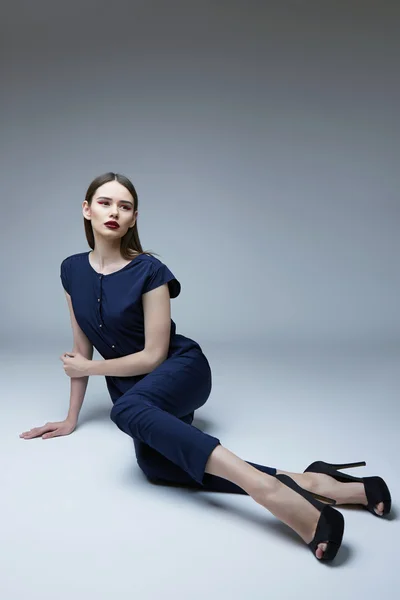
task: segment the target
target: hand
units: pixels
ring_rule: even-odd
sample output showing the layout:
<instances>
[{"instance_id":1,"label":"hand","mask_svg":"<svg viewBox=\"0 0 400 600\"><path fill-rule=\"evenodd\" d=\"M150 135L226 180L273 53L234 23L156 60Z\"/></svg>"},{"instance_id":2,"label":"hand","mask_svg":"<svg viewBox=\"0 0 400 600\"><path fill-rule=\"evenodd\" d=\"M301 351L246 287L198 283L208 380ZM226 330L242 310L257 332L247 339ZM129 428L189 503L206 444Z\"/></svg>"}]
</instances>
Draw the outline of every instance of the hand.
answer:
<instances>
[{"instance_id":1,"label":"hand","mask_svg":"<svg viewBox=\"0 0 400 600\"><path fill-rule=\"evenodd\" d=\"M76 427L77 423L76 421L67 419L60 422L49 422L41 427L34 428L29 431L21 433L19 437L25 439L29 439L42 436L42 439L46 439L52 437L67 435L73 432Z\"/></svg>"},{"instance_id":2,"label":"hand","mask_svg":"<svg viewBox=\"0 0 400 600\"><path fill-rule=\"evenodd\" d=\"M76 378L86 376L89 374L88 371L91 361L82 355L78 352L69 352L61 355L59 360L62 360L64 364L64 370L67 375L72 378Z\"/></svg>"}]
</instances>

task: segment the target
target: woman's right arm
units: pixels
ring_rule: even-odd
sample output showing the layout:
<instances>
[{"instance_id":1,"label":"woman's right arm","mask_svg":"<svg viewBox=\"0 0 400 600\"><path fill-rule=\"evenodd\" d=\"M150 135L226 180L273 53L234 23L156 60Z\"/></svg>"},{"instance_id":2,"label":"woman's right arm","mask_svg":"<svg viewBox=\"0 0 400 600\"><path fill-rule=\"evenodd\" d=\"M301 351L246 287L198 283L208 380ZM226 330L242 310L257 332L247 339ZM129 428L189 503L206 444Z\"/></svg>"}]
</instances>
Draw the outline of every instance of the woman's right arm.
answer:
<instances>
[{"instance_id":1,"label":"woman's right arm","mask_svg":"<svg viewBox=\"0 0 400 600\"><path fill-rule=\"evenodd\" d=\"M28 439L38 437L47 438L70 434L76 427L78 420L79 413L83 403L87 387L89 376L75 378L70 378L70 404L67 416L64 421L56 422L49 422L40 427L36 427L19 435L21 438ZM73 352L78 352L90 360L92 360L93 354L93 346L78 324L75 317L73 309L70 295L65 291L67 301L69 309L72 329L73 333Z\"/></svg>"},{"instance_id":2,"label":"woman's right arm","mask_svg":"<svg viewBox=\"0 0 400 600\"><path fill-rule=\"evenodd\" d=\"M78 420L79 413L81 409L84 399L88 383L89 376L74 378L70 378L70 405L66 421L67 420L76 424ZM71 299L71 296L64 290L69 310L71 324L73 335L73 348L72 352L78 352L91 361L93 356L93 346L78 324L75 317Z\"/></svg>"},{"instance_id":3,"label":"woman's right arm","mask_svg":"<svg viewBox=\"0 0 400 600\"><path fill-rule=\"evenodd\" d=\"M84 399L88 383L89 376L70 378L70 402L68 414L66 420L77 424L78 418ZM90 360L92 360L93 354L93 349L86 351L82 348L76 348L73 352L78 352Z\"/></svg>"}]
</instances>

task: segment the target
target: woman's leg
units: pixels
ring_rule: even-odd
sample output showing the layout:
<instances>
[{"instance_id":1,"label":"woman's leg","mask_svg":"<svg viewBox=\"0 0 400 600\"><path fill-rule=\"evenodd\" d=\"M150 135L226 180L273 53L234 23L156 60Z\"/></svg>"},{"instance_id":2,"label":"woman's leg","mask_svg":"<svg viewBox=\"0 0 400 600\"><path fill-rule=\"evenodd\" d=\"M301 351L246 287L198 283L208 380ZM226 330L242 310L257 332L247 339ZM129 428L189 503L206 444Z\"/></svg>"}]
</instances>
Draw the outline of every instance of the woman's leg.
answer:
<instances>
[{"instance_id":1,"label":"woman's leg","mask_svg":"<svg viewBox=\"0 0 400 600\"><path fill-rule=\"evenodd\" d=\"M312 542L320 515L318 510L304 498L272 476L259 470L241 459L220 444L219 439L205 433L180 419L205 404L211 389L211 375L207 361L200 356L193 360L183 357L171 357L141 380L114 402L110 417L119 429L133 438L143 442L177 465L202 487L205 473L227 480L243 490L256 501L297 532L306 543ZM317 558L321 558L327 544L319 544L316 553Z\"/></svg>"},{"instance_id":2,"label":"woman's leg","mask_svg":"<svg viewBox=\"0 0 400 600\"><path fill-rule=\"evenodd\" d=\"M125 394L115 402L110 417L122 431L152 447L184 470L198 483L203 485L204 474L208 473L231 482L243 490L256 501L297 532L306 543L311 542L315 533L320 514L316 508L294 491L269 474L260 471L221 446L219 439L205 433L164 411L143 395L143 389L140 395L136 393ZM321 558L326 548L326 544L319 544L316 553L317 558Z\"/></svg>"},{"instance_id":3,"label":"woman's leg","mask_svg":"<svg viewBox=\"0 0 400 600\"><path fill-rule=\"evenodd\" d=\"M204 473L203 484L197 482L184 470L148 445L134 438L136 458L139 466L148 479L156 483L162 483L206 491L210 491L224 493L231 493L247 495L247 492L235 484L227 480L209 473ZM247 461L246 461L254 467L263 472L271 475L275 475L277 469ZM191 425L194 417L194 411L180 418L180 420Z\"/></svg>"},{"instance_id":4,"label":"woman's leg","mask_svg":"<svg viewBox=\"0 0 400 600\"><path fill-rule=\"evenodd\" d=\"M364 484L361 482L341 482L337 481L332 477L324 474L308 472L306 473L294 473L280 470L276 470L276 474L284 474L289 476L300 486L309 491L334 499L337 505L350 504L359 504L367 506L368 502L366 496ZM384 502L376 503L375 509L378 514L382 514L384 509Z\"/></svg>"},{"instance_id":5,"label":"woman's leg","mask_svg":"<svg viewBox=\"0 0 400 600\"><path fill-rule=\"evenodd\" d=\"M221 445L219 445L212 451L205 467L205 471L233 482L241 488L259 504L266 508L280 520L293 529L308 545L314 537L320 516L320 512L304 498L272 476L259 471ZM319 543L316 552L316 557L321 559L327 547L327 543Z\"/></svg>"},{"instance_id":6,"label":"woman's leg","mask_svg":"<svg viewBox=\"0 0 400 600\"><path fill-rule=\"evenodd\" d=\"M206 491L247 495L247 492L232 482L212 474L208 473L204 473L202 485L195 481L187 472L158 452L140 440L134 439L136 458L139 466L148 479L155 483L159 483ZM276 469L247 461L248 463L262 472L272 475L276 474Z\"/></svg>"},{"instance_id":7,"label":"woman's leg","mask_svg":"<svg viewBox=\"0 0 400 600\"><path fill-rule=\"evenodd\" d=\"M234 483L205 471L202 484L198 483L188 475L185 471L149 446L139 440L133 439L135 448L138 465L151 482L213 492L248 495L246 491ZM260 471L269 475L284 474L289 476L304 489L336 500L337 505L348 504L357 504L368 505L364 485L360 483L342 483L329 476L315 473L298 473L280 470L245 460L245 462ZM383 512L383 503L379 503L376 509Z\"/></svg>"}]
</instances>

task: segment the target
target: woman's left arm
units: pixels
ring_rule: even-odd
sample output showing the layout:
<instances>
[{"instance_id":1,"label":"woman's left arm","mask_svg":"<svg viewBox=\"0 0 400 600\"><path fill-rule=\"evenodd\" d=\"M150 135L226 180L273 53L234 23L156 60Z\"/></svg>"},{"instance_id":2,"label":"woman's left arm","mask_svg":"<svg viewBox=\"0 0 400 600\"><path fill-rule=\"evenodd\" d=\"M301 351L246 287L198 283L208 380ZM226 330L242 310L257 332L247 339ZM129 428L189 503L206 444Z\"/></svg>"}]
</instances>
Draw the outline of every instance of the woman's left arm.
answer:
<instances>
[{"instance_id":1,"label":"woman's left arm","mask_svg":"<svg viewBox=\"0 0 400 600\"><path fill-rule=\"evenodd\" d=\"M92 360L88 366L86 375L106 375L120 377L126 377L145 374L149 373L159 366L167 357L169 348L171 325L171 313L170 296L168 284L164 284L142 295L142 301L144 318L145 345L143 350L119 358L102 360Z\"/></svg>"}]
</instances>

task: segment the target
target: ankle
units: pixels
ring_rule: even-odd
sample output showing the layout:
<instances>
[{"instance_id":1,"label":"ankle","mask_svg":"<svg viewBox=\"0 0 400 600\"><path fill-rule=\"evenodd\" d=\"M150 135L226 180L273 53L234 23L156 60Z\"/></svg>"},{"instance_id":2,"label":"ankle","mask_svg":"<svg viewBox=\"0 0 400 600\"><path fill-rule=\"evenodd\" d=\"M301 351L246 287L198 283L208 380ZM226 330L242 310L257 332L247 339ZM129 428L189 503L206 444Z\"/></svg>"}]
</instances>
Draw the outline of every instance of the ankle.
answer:
<instances>
[{"instance_id":1,"label":"ankle","mask_svg":"<svg viewBox=\"0 0 400 600\"><path fill-rule=\"evenodd\" d=\"M319 493L324 493L320 490L319 481L319 475L309 472L305 473L298 473L286 471L277 470L276 475L281 474L289 476L292 479L301 487L307 491Z\"/></svg>"}]
</instances>

